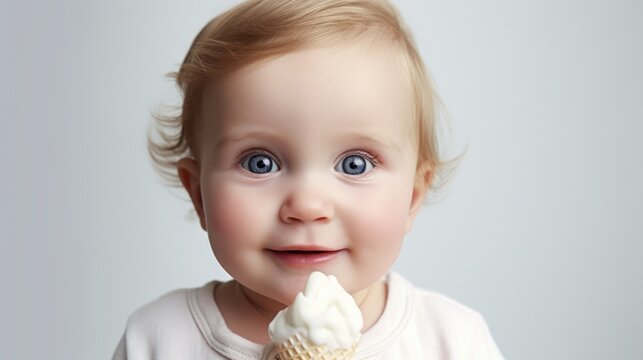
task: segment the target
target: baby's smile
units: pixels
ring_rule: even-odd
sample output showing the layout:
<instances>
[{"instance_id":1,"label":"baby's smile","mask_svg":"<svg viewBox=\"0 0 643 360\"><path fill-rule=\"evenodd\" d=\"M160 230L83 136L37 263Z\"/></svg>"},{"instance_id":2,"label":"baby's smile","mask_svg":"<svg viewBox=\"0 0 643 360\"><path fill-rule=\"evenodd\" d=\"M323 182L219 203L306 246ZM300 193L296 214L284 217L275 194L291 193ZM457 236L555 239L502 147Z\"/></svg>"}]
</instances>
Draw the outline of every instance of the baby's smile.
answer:
<instances>
[{"instance_id":1,"label":"baby's smile","mask_svg":"<svg viewBox=\"0 0 643 360\"><path fill-rule=\"evenodd\" d=\"M306 268L318 267L319 266L332 261L343 252L348 251L349 250L343 248L337 249L333 249L314 246L292 246L278 249L268 249L267 252L277 261L282 265L293 267Z\"/></svg>"}]
</instances>

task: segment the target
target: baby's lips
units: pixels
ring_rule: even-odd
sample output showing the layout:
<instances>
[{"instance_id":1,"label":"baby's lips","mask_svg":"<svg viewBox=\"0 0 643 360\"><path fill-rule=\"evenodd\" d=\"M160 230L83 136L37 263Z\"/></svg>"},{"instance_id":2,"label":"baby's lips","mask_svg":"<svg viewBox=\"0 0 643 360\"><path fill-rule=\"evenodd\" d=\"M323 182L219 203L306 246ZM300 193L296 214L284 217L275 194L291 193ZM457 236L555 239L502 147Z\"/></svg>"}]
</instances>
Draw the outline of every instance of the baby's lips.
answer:
<instances>
[{"instance_id":1,"label":"baby's lips","mask_svg":"<svg viewBox=\"0 0 643 360\"><path fill-rule=\"evenodd\" d=\"M272 251L287 252L293 252L297 251L304 252L331 252L340 250L341 249L336 249L323 246L306 244L292 244L294 245L279 246L279 247L268 249Z\"/></svg>"},{"instance_id":2,"label":"baby's lips","mask_svg":"<svg viewBox=\"0 0 643 360\"><path fill-rule=\"evenodd\" d=\"M334 260L343 250L326 251L324 250L288 250L280 251L270 250L269 252L277 262L288 267L304 269L315 269Z\"/></svg>"}]
</instances>

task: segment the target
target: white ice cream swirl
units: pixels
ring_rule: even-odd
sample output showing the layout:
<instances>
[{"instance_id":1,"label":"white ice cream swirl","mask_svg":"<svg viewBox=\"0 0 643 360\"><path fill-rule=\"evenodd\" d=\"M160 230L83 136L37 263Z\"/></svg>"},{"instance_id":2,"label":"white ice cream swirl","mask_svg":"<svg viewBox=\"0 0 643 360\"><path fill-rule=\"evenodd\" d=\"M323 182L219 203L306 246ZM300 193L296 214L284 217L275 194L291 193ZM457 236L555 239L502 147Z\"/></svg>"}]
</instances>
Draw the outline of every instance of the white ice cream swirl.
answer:
<instances>
[{"instance_id":1,"label":"white ice cream swirl","mask_svg":"<svg viewBox=\"0 0 643 360\"><path fill-rule=\"evenodd\" d=\"M342 348L348 349L359 339L363 321L361 311L352 296L345 291L333 275L327 276L319 271L310 273L304 292L297 295L293 304L278 313L269 326L269 334L272 342L282 342L297 333L318 345L324 345L331 350Z\"/></svg>"}]
</instances>

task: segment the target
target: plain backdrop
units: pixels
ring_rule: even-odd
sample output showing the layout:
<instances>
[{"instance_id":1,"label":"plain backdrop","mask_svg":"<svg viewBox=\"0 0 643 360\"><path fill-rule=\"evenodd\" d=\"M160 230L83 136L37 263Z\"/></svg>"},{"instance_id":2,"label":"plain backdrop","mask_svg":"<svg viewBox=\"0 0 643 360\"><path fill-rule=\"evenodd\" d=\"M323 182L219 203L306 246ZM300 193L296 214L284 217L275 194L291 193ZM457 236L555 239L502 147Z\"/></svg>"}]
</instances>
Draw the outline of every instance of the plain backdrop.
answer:
<instances>
[{"instance_id":1,"label":"plain backdrop","mask_svg":"<svg viewBox=\"0 0 643 360\"><path fill-rule=\"evenodd\" d=\"M642 273L643 155L639 139L643 131L643 4L635 0L445 1L394 0L413 33L451 117L454 152L469 147L459 170L440 200L422 210L394 268L420 287L441 292L483 313L502 352L509 359L640 359L643 349ZM0 9L1 83L0 278L0 359L109 359L133 310L173 289L200 286L211 280L228 278L211 253L206 234L194 219L185 218L191 206L183 192L166 188L151 167L144 143L151 112L164 105L177 105L180 97L174 85L162 75L177 69L195 35L208 20L237 1L3 1Z\"/></svg>"}]
</instances>

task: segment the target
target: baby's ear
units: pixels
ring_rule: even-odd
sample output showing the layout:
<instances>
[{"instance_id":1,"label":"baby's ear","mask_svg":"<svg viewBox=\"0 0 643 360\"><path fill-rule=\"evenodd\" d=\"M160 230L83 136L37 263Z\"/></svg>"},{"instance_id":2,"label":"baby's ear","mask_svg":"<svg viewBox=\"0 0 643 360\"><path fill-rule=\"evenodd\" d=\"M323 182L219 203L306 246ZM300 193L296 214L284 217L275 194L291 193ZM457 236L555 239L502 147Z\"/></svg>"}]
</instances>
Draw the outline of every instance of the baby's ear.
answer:
<instances>
[{"instance_id":1,"label":"baby's ear","mask_svg":"<svg viewBox=\"0 0 643 360\"><path fill-rule=\"evenodd\" d=\"M430 186L433 174L432 168L429 163L425 163L417 166L413 190L406 227L406 232L410 231L414 220L416 216L423 204L425 196Z\"/></svg>"},{"instance_id":2,"label":"baby's ear","mask_svg":"<svg viewBox=\"0 0 643 360\"><path fill-rule=\"evenodd\" d=\"M203 207L203 203L201 195L200 180L200 168L194 158L182 158L177 163L178 175L183 186L189 194L195 209L200 219L200 223L202 228L207 231Z\"/></svg>"}]
</instances>

